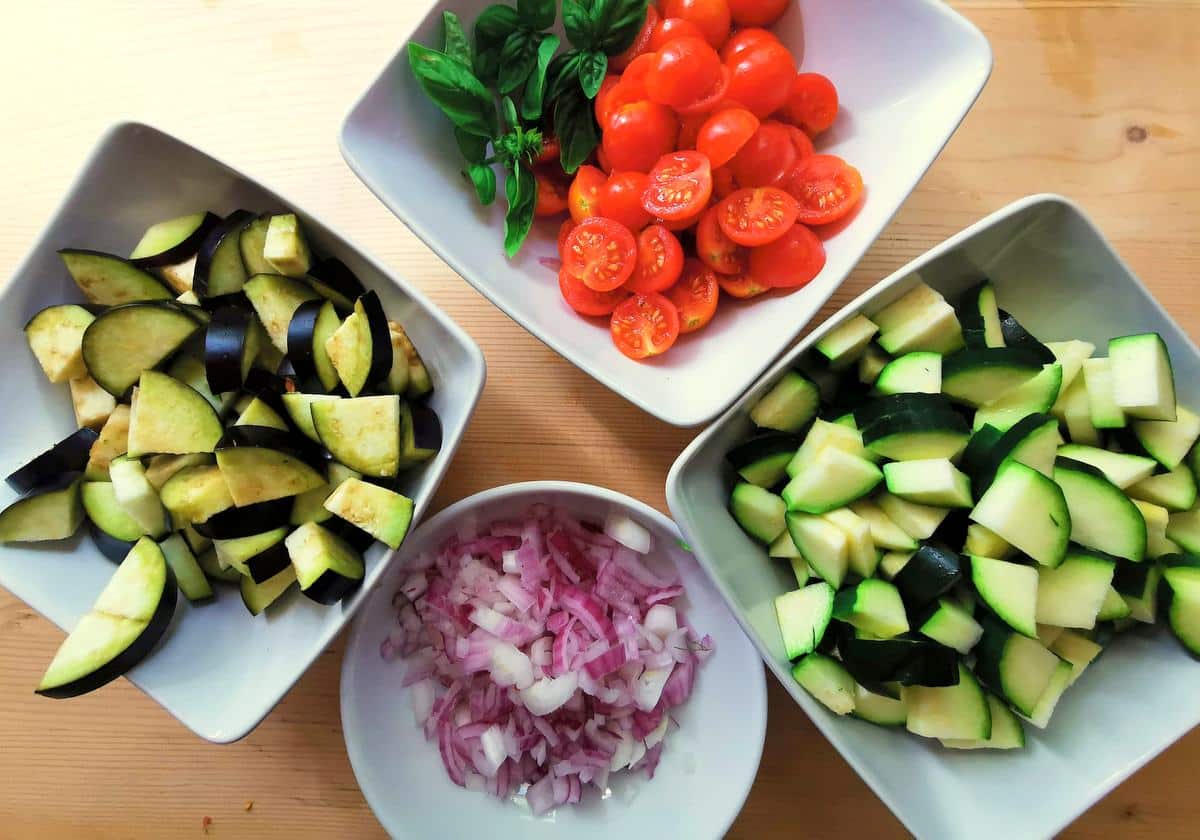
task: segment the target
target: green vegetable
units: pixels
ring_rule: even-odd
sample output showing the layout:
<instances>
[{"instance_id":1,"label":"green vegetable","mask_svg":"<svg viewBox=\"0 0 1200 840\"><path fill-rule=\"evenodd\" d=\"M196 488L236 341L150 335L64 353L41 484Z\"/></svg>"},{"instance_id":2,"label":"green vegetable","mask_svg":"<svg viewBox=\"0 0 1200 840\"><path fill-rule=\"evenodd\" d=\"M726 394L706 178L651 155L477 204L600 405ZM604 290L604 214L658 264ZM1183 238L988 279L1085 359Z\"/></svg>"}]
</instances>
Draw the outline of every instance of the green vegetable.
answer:
<instances>
[{"instance_id":1,"label":"green vegetable","mask_svg":"<svg viewBox=\"0 0 1200 840\"><path fill-rule=\"evenodd\" d=\"M417 44L409 44L409 59L413 72L425 93L457 127L468 133L483 137L494 137L499 131L492 95L470 71L456 60L443 53L432 50Z\"/></svg>"}]
</instances>

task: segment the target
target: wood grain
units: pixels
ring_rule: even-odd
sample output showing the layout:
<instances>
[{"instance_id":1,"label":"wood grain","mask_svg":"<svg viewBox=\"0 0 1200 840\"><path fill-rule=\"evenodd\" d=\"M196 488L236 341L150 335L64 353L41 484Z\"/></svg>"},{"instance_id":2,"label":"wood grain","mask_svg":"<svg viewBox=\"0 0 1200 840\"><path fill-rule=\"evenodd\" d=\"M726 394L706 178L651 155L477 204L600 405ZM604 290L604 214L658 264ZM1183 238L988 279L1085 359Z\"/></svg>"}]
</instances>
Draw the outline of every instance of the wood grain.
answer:
<instances>
[{"instance_id":1,"label":"wood grain","mask_svg":"<svg viewBox=\"0 0 1200 840\"><path fill-rule=\"evenodd\" d=\"M0 33L0 61L6 81L0 181L7 218L0 228L0 273L15 268L103 128L119 118L142 118L222 156L322 213L423 289L479 341L489 362L489 382L475 419L437 500L438 506L500 482L563 477L604 484L665 508L663 477L693 433L664 426L623 401L547 350L463 283L364 189L341 161L334 139L347 107L394 51L425 5L414 0L360 2L92 1L12 4ZM1023 194L1044 191L1064 192L1084 205L1147 284L1194 337L1200 333L1200 297L1192 291L1200 261L1200 97L1196 97L1200 3L1165 0L964 0L955 4L986 33L995 50L996 70L980 101L912 197L826 308L824 315L947 236ZM30 691L61 635L24 605L0 590L0 838L196 838L207 815L212 837L371 837L383 835L360 795L343 749L338 716L340 641L327 651L262 726L238 745L216 747L201 742L124 681L69 704L40 700ZM770 733L759 777L731 837L903 836L903 829L774 682L770 685ZM1200 803L1191 793L1200 735L1193 732L1084 815L1065 834L1073 838L1194 836Z\"/></svg>"}]
</instances>

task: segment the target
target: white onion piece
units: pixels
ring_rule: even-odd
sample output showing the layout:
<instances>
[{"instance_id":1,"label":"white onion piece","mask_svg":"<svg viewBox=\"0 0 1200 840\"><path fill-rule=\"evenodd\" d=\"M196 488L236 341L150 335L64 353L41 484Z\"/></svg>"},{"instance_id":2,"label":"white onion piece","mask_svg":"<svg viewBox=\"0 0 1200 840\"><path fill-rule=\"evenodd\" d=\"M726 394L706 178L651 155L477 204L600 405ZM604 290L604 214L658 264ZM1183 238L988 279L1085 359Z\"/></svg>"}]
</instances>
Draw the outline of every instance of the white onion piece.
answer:
<instances>
[{"instance_id":1,"label":"white onion piece","mask_svg":"<svg viewBox=\"0 0 1200 840\"><path fill-rule=\"evenodd\" d=\"M646 669L633 685L633 697L635 704L640 711L647 712L652 711L658 703L666 683L673 669L673 665L665 668L651 669Z\"/></svg>"},{"instance_id":2,"label":"white onion piece","mask_svg":"<svg viewBox=\"0 0 1200 840\"><path fill-rule=\"evenodd\" d=\"M518 553L516 549L502 551L502 568L505 573L510 574L520 574L520 566L517 557Z\"/></svg>"},{"instance_id":3,"label":"white onion piece","mask_svg":"<svg viewBox=\"0 0 1200 840\"><path fill-rule=\"evenodd\" d=\"M659 724L656 728L646 735L644 742L647 749L650 749L659 743L663 741L668 730L671 718L667 715L663 715Z\"/></svg>"},{"instance_id":4,"label":"white onion piece","mask_svg":"<svg viewBox=\"0 0 1200 840\"><path fill-rule=\"evenodd\" d=\"M502 687L514 686L519 690L529 688L534 682L533 664L529 657L518 648L506 642L499 642L491 649L491 675L496 684Z\"/></svg>"},{"instance_id":5,"label":"white onion piece","mask_svg":"<svg viewBox=\"0 0 1200 840\"><path fill-rule=\"evenodd\" d=\"M642 741L634 741L632 745L632 750L631 755L626 767L632 767L642 760L647 751L647 745Z\"/></svg>"},{"instance_id":6,"label":"white onion piece","mask_svg":"<svg viewBox=\"0 0 1200 840\"><path fill-rule=\"evenodd\" d=\"M605 520L604 533L615 541L640 554L648 554L653 544L651 536L648 530L622 513L613 511L609 513Z\"/></svg>"},{"instance_id":7,"label":"white onion piece","mask_svg":"<svg viewBox=\"0 0 1200 840\"><path fill-rule=\"evenodd\" d=\"M643 624L646 630L665 640L667 636L678 628L676 611L674 607L664 604L656 604L647 611Z\"/></svg>"},{"instance_id":8,"label":"white onion piece","mask_svg":"<svg viewBox=\"0 0 1200 840\"><path fill-rule=\"evenodd\" d=\"M483 750L486 766L478 769L485 771L484 775L489 777L494 775L508 756L502 731L499 726L494 724L480 735L480 744Z\"/></svg>"},{"instance_id":9,"label":"white onion piece","mask_svg":"<svg viewBox=\"0 0 1200 840\"><path fill-rule=\"evenodd\" d=\"M519 692L522 701L528 711L533 715L542 716L548 715L565 705L575 692L578 685L578 676L574 671L557 678L544 678L535 682L527 688Z\"/></svg>"},{"instance_id":10,"label":"white onion piece","mask_svg":"<svg viewBox=\"0 0 1200 840\"><path fill-rule=\"evenodd\" d=\"M411 686L411 693L414 716L418 725L422 724L429 716L435 700L435 687L433 679L424 679Z\"/></svg>"},{"instance_id":11,"label":"white onion piece","mask_svg":"<svg viewBox=\"0 0 1200 840\"><path fill-rule=\"evenodd\" d=\"M634 743L631 737L626 734L622 734L620 741L615 749L609 764L609 770L616 771L628 766L630 757L632 756Z\"/></svg>"}]
</instances>

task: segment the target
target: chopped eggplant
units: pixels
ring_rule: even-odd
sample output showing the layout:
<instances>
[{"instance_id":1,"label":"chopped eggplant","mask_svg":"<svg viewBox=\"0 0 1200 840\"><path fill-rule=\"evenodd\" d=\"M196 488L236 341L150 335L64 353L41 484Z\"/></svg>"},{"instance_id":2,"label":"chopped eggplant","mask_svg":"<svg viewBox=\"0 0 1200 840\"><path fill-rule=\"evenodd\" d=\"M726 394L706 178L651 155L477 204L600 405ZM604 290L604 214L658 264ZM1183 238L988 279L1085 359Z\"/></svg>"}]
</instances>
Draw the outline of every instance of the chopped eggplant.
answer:
<instances>
[{"instance_id":1,"label":"chopped eggplant","mask_svg":"<svg viewBox=\"0 0 1200 840\"><path fill-rule=\"evenodd\" d=\"M38 487L59 483L68 473L77 473L84 470L88 462L91 449L99 436L97 432L89 428L81 428L9 475L6 480L9 486L18 493L26 493Z\"/></svg>"},{"instance_id":2,"label":"chopped eggplant","mask_svg":"<svg viewBox=\"0 0 1200 840\"><path fill-rule=\"evenodd\" d=\"M80 498L78 474L63 478L58 484L43 488L36 493L19 499L0 512L0 543L49 541L69 538L77 531L84 518L84 513Z\"/></svg>"},{"instance_id":3,"label":"chopped eggplant","mask_svg":"<svg viewBox=\"0 0 1200 840\"><path fill-rule=\"evenodd\" d=\"M38 312L25 326L24 330L31 350L49 381L53 383L60 383L87 376L88 372L82 356L82 339L87 328L95 319L93 313L79 305L68 304L47 307Z\"/></svg>"},{"instance_id":4,"label":"chopped eggplant","mask_svg":"<svg viewBox=\"0 0 1200 840\"><path fill-rule=\"evenodd\" d=\"M91 303L107 306L117 306L140 301L169 300L175 295L154 277L121 257L101 252L77 249L62 249L58 253L78 286Z\"/></svg>"},{"instance_id":5,"label":"chopped eggplant","mask_svg":"<svg viewBox=\"0 0 1200 840\"><path fill-rule=\"evenodd\" d=\"M255 217L247 210L237 210L212 228L204 239L198 250L193 277L192 288L200 298L209 298L236 293L242 289L247 279L247 272L242 260L240 246L241 232Z\"/></svg>"}]
</instances>

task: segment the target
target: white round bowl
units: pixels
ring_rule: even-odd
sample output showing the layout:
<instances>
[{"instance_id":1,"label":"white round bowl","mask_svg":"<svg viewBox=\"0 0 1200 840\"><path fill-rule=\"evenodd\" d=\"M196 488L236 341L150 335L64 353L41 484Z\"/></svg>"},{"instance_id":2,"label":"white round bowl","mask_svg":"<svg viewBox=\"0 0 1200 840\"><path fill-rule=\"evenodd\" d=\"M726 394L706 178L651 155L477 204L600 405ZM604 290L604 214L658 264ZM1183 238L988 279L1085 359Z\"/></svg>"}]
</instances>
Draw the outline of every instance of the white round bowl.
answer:
<instances>
[{"instance_id":1,"label":"white round bowl","mask_svg":"<svg viewBox=\"0 0 1200 840\"><path fill-rule=\"evenodd\" d=\"M346 746L358 783L379 821L394 838L571 838L584 840L650 836L700 838L722 838L740 810L755 778L763 747L766 723L766 687L760 658L691 553L684 549L677 526L663 514L623 494L584 484L546 481L506 485L471 496L445 509L411 534L362 608L349 640L342 670L341 713ZM678 604L699 633L712 635L716 651L698 670L694 692L686 704L671 714L680 726L669 733L654 779L650 781L643 772L614 774L608 795L586 785L583 802L535 818L523 801L504 800L456 786L446 774L435 743L426 741L414 718L408 689L400 686L406 669L403 661L384 662L379 646L395 623L395 610L391 603L406 558L422 551L435 551L464 518L484 524L495 519L517 516L538 501L561 506L579 516L601 521L610 510L620 510L645 526L655 539L650 562L674 564L687 590Z\"/></svg>"}]
</instances>

